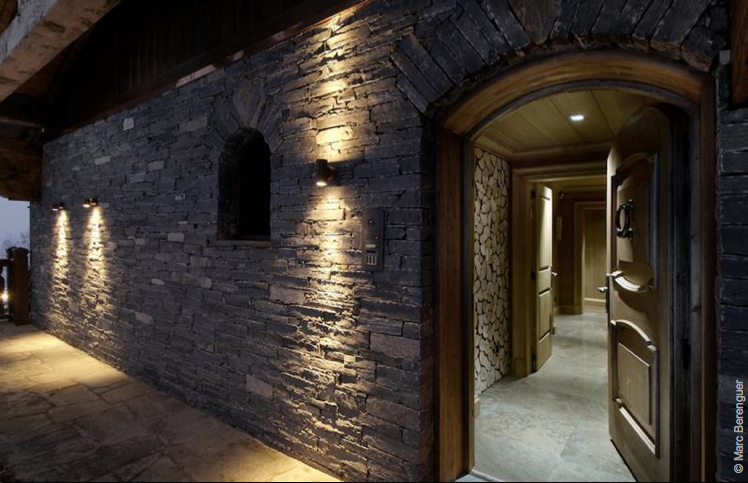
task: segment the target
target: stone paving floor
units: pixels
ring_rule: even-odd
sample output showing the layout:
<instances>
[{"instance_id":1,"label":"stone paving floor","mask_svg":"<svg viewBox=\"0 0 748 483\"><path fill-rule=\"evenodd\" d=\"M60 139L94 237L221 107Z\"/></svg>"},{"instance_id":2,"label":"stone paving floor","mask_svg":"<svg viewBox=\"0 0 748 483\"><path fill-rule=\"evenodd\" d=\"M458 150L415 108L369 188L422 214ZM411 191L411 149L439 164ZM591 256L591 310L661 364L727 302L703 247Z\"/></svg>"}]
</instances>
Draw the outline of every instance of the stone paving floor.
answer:
<instances>
[{"instance_id":1,"label":"stone paving floor","mask_svg":"<svg viewBox=\"0 0 748 483\"><path fill-rule=\"evenodd\" d=\"M18 328L0 321L0 470L4 467L20 481L337 481L331 477L266 446L246 434L157 391L96 360L49 335L31 328Z\"/></svg>"},{"instance_id":2,"label":"stone paving floor","mask_svg":"<svg viewBox=\"0 0 748 483\"><path fill-rule=\"evenodd\" d=\"M607 321L605 316L593 314L580 316L560 316L556 318L557 328L552 357L540 371L524 379L504 378L481 395L481 413L476 422L476 471L506 481L610 481L631 482L635 480L612 443L608 434L607 375Z\"/></svg>"}]
</instances>

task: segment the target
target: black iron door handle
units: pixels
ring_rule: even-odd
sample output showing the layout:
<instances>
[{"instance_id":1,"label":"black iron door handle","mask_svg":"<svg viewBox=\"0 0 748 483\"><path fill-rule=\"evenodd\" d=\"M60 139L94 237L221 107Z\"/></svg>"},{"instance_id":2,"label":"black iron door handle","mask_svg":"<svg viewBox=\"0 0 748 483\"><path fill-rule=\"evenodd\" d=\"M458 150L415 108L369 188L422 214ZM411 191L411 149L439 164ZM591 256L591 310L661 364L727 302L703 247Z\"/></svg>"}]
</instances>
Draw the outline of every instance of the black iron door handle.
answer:
<instances>
[{"instance_id":1,"label":"black iron door handle","mask_svg":"<svg viewBox=\"0 0 748 483\"><path fill-rule=\"evenodd\" d=\"M633 238L633 229L631 226L632 221L631 218L631 214L634 209L634 204L633 200L628 200L627 202L620 205L616 212L616 233L619 238ZM623 214L623 220L621 219Z\"/></svg>"}]
</instances>

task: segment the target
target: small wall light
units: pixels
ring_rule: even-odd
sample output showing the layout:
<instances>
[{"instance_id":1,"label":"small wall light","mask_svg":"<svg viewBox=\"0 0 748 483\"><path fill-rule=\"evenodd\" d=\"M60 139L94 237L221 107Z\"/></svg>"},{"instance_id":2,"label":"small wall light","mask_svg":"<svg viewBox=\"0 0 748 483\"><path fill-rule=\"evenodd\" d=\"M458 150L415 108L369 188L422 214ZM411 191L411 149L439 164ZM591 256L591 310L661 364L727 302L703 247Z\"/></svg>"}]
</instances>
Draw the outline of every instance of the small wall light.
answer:
<instances>
[{"instance_id":1,"label":"small wall light","mask_svg":"<svg viewBox=\"0 0 748 483\"><path fill-rule=\"evenodd\" d=\"M84 200L83 204L84 208L90 208L97 207L99 206L99 202L97 198L88 198Z\"/></svg>"},{"instance_id":2,"label":"small wall light","mask_svg":"<svg viewBox=\"0 0 748 483\"><path fill-rule=\"evenodd\" d=\"M66 208L64 203L60 202L61 203L54 204L52 208L52 211L55 212L65 211Z\"/></svg>"},{"instance_id":3,"label":"small wall light","mask_svg":"<svg viewBox=\"0 0 748 483\"><path fill-rule=\"evenodd\" d=\"M318 159L316 163L316 183L318 187L327 187L331 183L335 181L337 177L337 169L330 167L328 160L322 159Z\"/></svg>"},{"instance_id":4,"label":"small wall light","mask_svg":"<svg viewBox=\"0 0 748 483\"><path fill-rule=\"evenodd\" d=\"M581 122L585 120L586 119L585 115L581 114L575 114L570 116L570 120L574 122Z\"/></svg>"}]
</instances>

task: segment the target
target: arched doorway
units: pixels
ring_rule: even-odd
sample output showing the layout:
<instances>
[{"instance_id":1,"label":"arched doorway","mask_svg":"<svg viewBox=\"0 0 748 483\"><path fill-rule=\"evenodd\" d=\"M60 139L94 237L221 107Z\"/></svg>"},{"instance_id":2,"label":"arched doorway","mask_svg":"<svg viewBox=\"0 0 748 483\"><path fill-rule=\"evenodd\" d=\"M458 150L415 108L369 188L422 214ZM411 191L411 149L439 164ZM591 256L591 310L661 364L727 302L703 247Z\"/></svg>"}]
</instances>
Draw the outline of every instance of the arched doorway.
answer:
<instances>
[{"instance_id":1,"label":"arched doorway","mask_svg":"<svg viewBox=\"0 0 748 483\"><path fill-rule=\"evenodd\" d=\"M714 391L705 381L714 380L714 229L714 87L712 78L679 64L650 55L639 55L616 52L590 52L546 58L517 67L489 82L443 116L439 122L437 192L437 412L437 469L440 479L447 481L471 470L474 464L473 345L473 226L471 222L474 196L472 143L485 127L498 117L535 99L572 87L617 87L657 93L690 112L692 146L688 184L693 195L688 209L692 223L687 253L691 261L689 286L686 295L688 308L687 337L691 340L686 360L676 376L676 383L685 400L673 415L682 431L672 435L684 465L678 465L679 478L702 479L712 464L714 448L712 426Z\"/></svg>"}]
</instances>

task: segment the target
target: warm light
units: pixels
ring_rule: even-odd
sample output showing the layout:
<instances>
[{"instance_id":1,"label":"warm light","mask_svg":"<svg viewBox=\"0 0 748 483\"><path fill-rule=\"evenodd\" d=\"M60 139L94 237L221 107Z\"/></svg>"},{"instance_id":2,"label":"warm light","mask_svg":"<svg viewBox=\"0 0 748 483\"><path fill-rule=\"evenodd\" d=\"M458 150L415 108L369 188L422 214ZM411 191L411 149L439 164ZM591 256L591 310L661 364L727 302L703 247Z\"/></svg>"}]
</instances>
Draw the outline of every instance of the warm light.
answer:
<instances>
[{"instance_id":1,"label":"warm light","mask_svg":"<svg viewBox=\"0 0 748 483\"><path fill-rule=\"evenodd\" d=\"M84 200L83 204L84 208L88 208L97 207L99 206L99 202L97 198L89 198Z\"/></svg>"},{"instance_id":2,"label":"warm light","mask_svg":"<svg viewBox=\"0 0 748 483\"><path fill-rule=\"evenodd\" d=\"M56 204L52 207L53 212L56 212L65 211L66 208L64 203L61 202Z\"/></svg>"},{"instance_id":3,"label":"warm light","mask_svg":"<svg viewBox=\"0 0 748 483\"><path fill-rule=\"evenodd\" d=\"M109 278L108 274L107 259L105 254L106 248L106 232L102 208L94 207L91 211L88 225L88 229L83 241L87 247L87 253L85 269L85 284L90 288L91 292L96 294L94 302L100 310L105 311L110 308L110 295L108 283Z\"/></svg>"},{"instance_id":4,"label":"warm light","mask_svg":"<svg viewBox=\"0 0 748 483\"><path fill-rule=\"evenodd\" d=\"M570 120L574 122L581 122L585 120L587 118L582 114L575 114L570 116Z\"/></svg>"},{"instance_id":5,"label":"warm light","mask_svg":"<svg viewBox=\"0 0 748 483\"><path fill-rule=\"evenodd\" d=\"M333 168L329 166L328 160L322 159L318 159L316 163L316 169L315 174L316 182L317 186L322 188L328 186L330 182L334 181L337 176L337 171Z\"/></svg>"},{"instance_id":6,"label":"warm light","mask_svg":"<svg viewBox=\"0 0 748 483\"><path fill-rule=\"evenodd\" d=\"M2 302L3 304L7 304L9 299L9 295L7 291L3 291L1 296Z\"/></svg>"}]
</instances>

